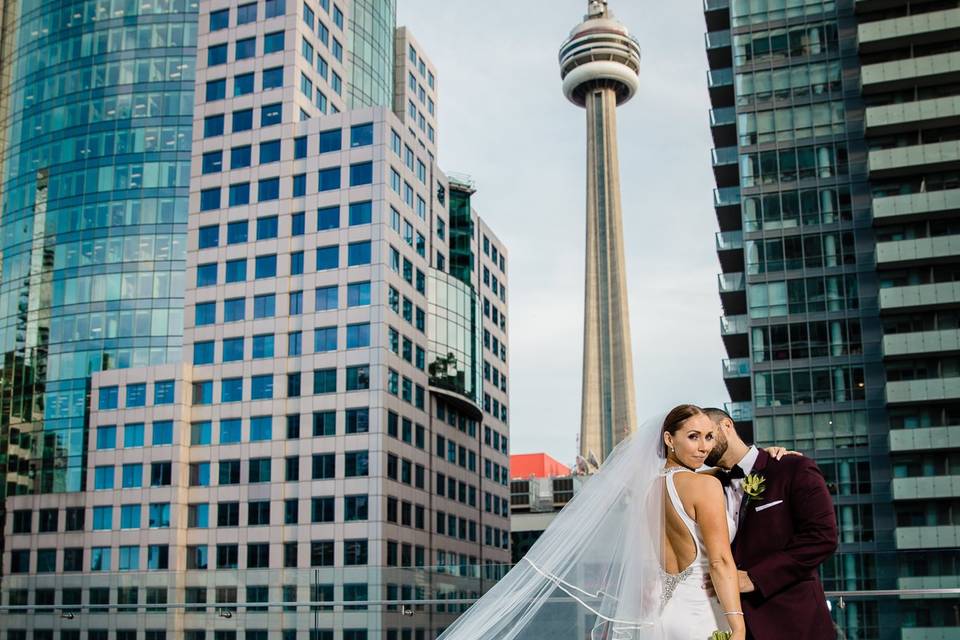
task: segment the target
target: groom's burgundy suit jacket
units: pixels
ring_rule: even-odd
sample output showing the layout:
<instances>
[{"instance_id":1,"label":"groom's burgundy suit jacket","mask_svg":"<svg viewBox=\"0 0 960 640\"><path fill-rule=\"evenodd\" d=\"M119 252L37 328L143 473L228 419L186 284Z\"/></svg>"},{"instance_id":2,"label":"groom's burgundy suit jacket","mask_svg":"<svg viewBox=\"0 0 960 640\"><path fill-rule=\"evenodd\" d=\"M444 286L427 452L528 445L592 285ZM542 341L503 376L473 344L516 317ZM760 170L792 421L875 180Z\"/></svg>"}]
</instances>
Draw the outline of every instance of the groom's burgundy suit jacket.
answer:
<instances>
[{"instance_id":1,"label":"groom's burgundy suit jacket","mask_svg":"<svg viewBox=\"0 0 960 640\"><path fill-rule=\"evenodd\" d=\"M777 462L761 449L751 473L765 477L765 488L759 500L749 500L745 494L740 510L739 528L733 543L734 557L738 568L747 572L756 588L755 592L741 595L749 637L758 640L780 640L786 637L796 640L834 640L836 635L818 575L818 567L834 553L838 544L838 532L834 507L821 471L809 457L786 456Z\"/></svg>"}]
</instances>

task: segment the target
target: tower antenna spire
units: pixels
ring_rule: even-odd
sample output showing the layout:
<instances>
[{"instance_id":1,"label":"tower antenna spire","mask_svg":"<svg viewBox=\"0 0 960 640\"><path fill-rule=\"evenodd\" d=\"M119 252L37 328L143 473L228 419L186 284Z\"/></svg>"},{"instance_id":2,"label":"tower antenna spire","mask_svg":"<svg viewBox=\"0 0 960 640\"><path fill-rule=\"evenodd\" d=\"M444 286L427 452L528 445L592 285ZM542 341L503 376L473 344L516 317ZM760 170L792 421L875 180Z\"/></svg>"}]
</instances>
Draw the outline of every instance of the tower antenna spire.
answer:
<instances>
[{"instance_id":1,"label":"tower antenna spire","mask_svg":"<svg viewBox=\"0 0 960 640\"><path fill-rule=\"evenodd\" d=\"M588 17L596 17L605 16L607 13L607 0L588 0Z\"/></svg>"}]
</instances>

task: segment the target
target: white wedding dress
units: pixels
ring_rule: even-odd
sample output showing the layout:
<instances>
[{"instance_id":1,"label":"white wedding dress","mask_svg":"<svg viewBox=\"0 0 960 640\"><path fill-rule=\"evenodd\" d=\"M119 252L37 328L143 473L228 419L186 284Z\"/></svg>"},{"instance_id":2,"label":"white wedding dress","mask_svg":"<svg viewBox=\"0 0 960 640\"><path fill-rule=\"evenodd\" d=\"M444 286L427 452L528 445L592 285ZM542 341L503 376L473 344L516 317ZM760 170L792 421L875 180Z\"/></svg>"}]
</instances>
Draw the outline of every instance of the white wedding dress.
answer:
<instances>
[{"instance_id":1,"label":"white wedding dress","mask_svg":"<svg viewBox=\"0 0 960 640\"><path fill-rule=\"evenodd\" d=\"M667 492L671 503L695 542L696 556L690 565L678 574L663 574L663 606L661 618L665 640L709 640L716 630L730 631L718 599L710 596L703 586L705 578L709 572L709 562L702 534L696 522L686 513L674 483L674 476L681 472L694 473L682 466L665 470ZM733 525L728 516L728 526L733 536Z\"/></svg>"}]
</instances>

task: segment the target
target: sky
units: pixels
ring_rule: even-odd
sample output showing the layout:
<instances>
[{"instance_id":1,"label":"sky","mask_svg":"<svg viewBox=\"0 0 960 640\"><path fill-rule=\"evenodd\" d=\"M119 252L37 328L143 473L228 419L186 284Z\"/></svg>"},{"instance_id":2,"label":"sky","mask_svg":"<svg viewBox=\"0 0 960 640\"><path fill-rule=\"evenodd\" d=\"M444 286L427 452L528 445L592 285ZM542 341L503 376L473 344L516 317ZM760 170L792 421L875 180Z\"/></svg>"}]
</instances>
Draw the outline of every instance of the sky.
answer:
<instances>
[{"instance_id":1,"label":"sky","mask_svg":"<svg viewBox=\"0 0 960 640\"><path fill-rule=\"evenodd\" d=\"M438 70L438 161L443 171L471 174L479 189L471 202L508 248L509 396L511 453L545 452L565 463L574 462L580 425L585 213L585 113L563 98L557 58L558 47L586 13L587 0L398 0L398 25L408 26ZM638 417L640 421L682 402L716 406L728 400L721 373L720 302L717 290L718 263L714 241L717 224L712 204L711 141L708 122L707 64L703 43L705 27L701 3L610 0L610 8L640 41L642 56L638 95L617 109L624 232Z\"/></svg>"}]
</instances>

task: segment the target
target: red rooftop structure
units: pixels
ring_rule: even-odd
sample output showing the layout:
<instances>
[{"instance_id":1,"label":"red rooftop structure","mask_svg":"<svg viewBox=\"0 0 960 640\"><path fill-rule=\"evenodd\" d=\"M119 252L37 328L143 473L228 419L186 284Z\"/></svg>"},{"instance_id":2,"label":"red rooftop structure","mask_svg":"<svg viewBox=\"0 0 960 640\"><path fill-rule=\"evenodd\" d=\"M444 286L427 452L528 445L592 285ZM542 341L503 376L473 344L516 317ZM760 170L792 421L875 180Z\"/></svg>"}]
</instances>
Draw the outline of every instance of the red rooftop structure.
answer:
<instances>
[{"instance_id":1,"label":"red rooftop structure","mask_svg":"<svg viewBox=\"0 0 960 640\"><path fill-rule=\"evenodd\" d=\"M530 477L543 478L568 476L571 472L569 467L544 453L535 453L531 454L516 454L510 456L510 479L529 479Z\"/></svg>"}]
</instances>

